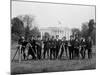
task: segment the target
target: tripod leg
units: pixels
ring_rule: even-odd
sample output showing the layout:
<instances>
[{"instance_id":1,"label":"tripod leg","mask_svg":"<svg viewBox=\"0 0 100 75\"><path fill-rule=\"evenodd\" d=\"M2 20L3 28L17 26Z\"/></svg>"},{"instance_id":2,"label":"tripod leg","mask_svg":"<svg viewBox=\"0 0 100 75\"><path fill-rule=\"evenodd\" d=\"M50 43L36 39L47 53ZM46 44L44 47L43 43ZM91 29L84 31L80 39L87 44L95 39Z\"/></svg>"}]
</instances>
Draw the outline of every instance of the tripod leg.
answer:
<instances>
[{"instance_id":1,"label":"tripod leg","mask_svg":"<svg viewBox=\"0 0 100 75\"><path fill-rule=\"evenodd\" d=\"M36 55L32 47L31 48L36 58Z\"/></svg>"},{"instance_id":2,"label":"tripod leg","mask_svg":"<svg viewBox=\"0 0 100 75\"><path fill-rule=\"evenodd\" d=\"M62 45L61 43L59 50L57 58L59 58L61 54L62 50Z\"/></svg>"},{"instance_id":3,"label":"tripod leg","mask_svg":"<svg viewBox=\"0 0 100 75\"><path fill-rule=\"evenodd\" d=\"M12 63L19 49L17 47L17 51L16 51L12 60Z\"/></svg>"},{"instance_id":4,"label":"tripod leg","mask_svg":"<svg viewBox=\"0 0 100 75\"><path fill-rule=\"evenodd\" d=\"M22 46L20 46L19 53L19 64L21 61L21 50Z\"/></svg>"}]
</instances>

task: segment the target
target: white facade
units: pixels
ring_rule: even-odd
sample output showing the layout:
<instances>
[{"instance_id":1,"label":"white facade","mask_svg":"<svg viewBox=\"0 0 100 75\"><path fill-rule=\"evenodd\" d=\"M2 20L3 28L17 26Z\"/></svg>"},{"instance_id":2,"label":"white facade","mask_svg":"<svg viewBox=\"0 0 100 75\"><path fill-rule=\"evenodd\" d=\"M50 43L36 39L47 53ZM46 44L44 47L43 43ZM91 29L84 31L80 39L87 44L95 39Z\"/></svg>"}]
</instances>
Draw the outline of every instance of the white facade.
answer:
<instances>
[{"instance_id":1,"label":"white facade","mask_svg":"<svg viewBox=\"0 0 100 75\"><path fill-rule=\"evenodd\" d=\"M65 36L68 41L70 39L71 31L69 28L66 27L48 27L48 28L41 28L40 31L41 32L41 36L43 36L45 32L48 32L51 36L55 36L56 37L56 35L59 35L59 39L60 39ZM41 38L42 38L42 37Z\"/></svg>"}]
</instances>

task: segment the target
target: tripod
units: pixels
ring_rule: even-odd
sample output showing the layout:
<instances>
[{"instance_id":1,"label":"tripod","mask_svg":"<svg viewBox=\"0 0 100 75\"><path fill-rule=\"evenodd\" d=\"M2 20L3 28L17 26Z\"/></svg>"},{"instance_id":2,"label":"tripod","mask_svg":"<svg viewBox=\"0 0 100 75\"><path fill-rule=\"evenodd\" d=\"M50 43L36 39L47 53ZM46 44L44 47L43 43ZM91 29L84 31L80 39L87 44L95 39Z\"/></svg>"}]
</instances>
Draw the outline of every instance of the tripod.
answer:
<instances>
[{"instance_id":1,"label":"tripod","mask_svg":"<svg viewBox=\"0 0 100 75\"><path fill-rule=\"evenodd\" d=\"M12 63L14 59L17 54L18 51L18 58L19 64L21 62L22 58L21 59L22 55L21 51L22 45L19 45L17 48L17 49L12 60Z\"/></svg>"},{"instance_id":2,"label":"tripod","mask_svg":"<svg viewBox=\"0 0 100 75\"><path fill-rule=\"evenodd\" d=\"M60 47L59 56L61 58L65 50L66 53L67 58L68 57L66 47L65 49L65 44L63 42Z\"/></svg>"}]
</instances>

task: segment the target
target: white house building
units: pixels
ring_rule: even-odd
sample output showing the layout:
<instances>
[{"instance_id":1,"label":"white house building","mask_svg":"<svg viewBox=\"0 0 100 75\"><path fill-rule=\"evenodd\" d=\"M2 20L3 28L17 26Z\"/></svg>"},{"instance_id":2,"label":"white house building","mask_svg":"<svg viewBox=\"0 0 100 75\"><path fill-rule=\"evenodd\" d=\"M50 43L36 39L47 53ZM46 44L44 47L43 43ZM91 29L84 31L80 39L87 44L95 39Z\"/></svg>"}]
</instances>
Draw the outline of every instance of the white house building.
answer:
<instances>
[{"instance_id":1,"label":"white house building","mask_svg":"<svg viewBox=\"0 0 100 75\"><path fill-rule=\"evenodd\" d=\"M42 35L43 36L45 32L47 32L52 36L54 36L59 35L59 39L60 39L65 36L68 41L70 39L71 31L69 28L65 27L49 27L47 28L40 28L41 36L42 39Z\"/></svg>"}]
</instances>

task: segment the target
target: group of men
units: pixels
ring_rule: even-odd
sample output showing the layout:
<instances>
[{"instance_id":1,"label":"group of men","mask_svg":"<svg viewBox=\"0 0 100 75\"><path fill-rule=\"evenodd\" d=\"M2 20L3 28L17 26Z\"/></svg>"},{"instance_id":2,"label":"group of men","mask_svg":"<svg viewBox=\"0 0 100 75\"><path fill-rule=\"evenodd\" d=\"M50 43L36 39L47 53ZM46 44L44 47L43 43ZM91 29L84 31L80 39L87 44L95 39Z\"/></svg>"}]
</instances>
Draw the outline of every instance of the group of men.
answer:
<instances>
[{"instance_id":1,"label":"group of men","mask_svg":"<svg viewBox=\"0 0 100 75\"><path fill-rule=\"evenodd\" d=\"M31 55L33 60L38 59L51 59L49 60L56 59L61 59L64 52L66 53L66 58L71 59L69 60L73 59L77 59L75 58L79 59L80 58L85 59L86 55L86 50L87 52L87 53L89 60L92 56L92 42L91 37L88 37L87 39L80 37L82 38L70 36L70 40L66 40L66 37L64 37L61 39L60 40L58 35L57 34L56 39L53 35L51 38L46 38L43 40L42 41L39 37L35 38L33 37L28 41L26 41L24 37L21 37L18 42L18 44L22 45L21 52L23 54L24 60L27 54L27 56Z\"/></svg>"},{"instance_id":2,"label":"group of men","mask_svg":"<svg viewBox=\"0 0 100 75\"><path fill-rule=\"evenodd\" d=\"M75 37L74 39L71 35L70 39L71 37L69 47L69 58L72 59L76 58L80 58L80 55L82 59L85 59L86 55L86 51L87 51L87 55L89 59L92 58L92 47L93 43L92 42L91 37L85 38L87 39L80 37L82 38Z\"/></svg>"}]
</instances>

